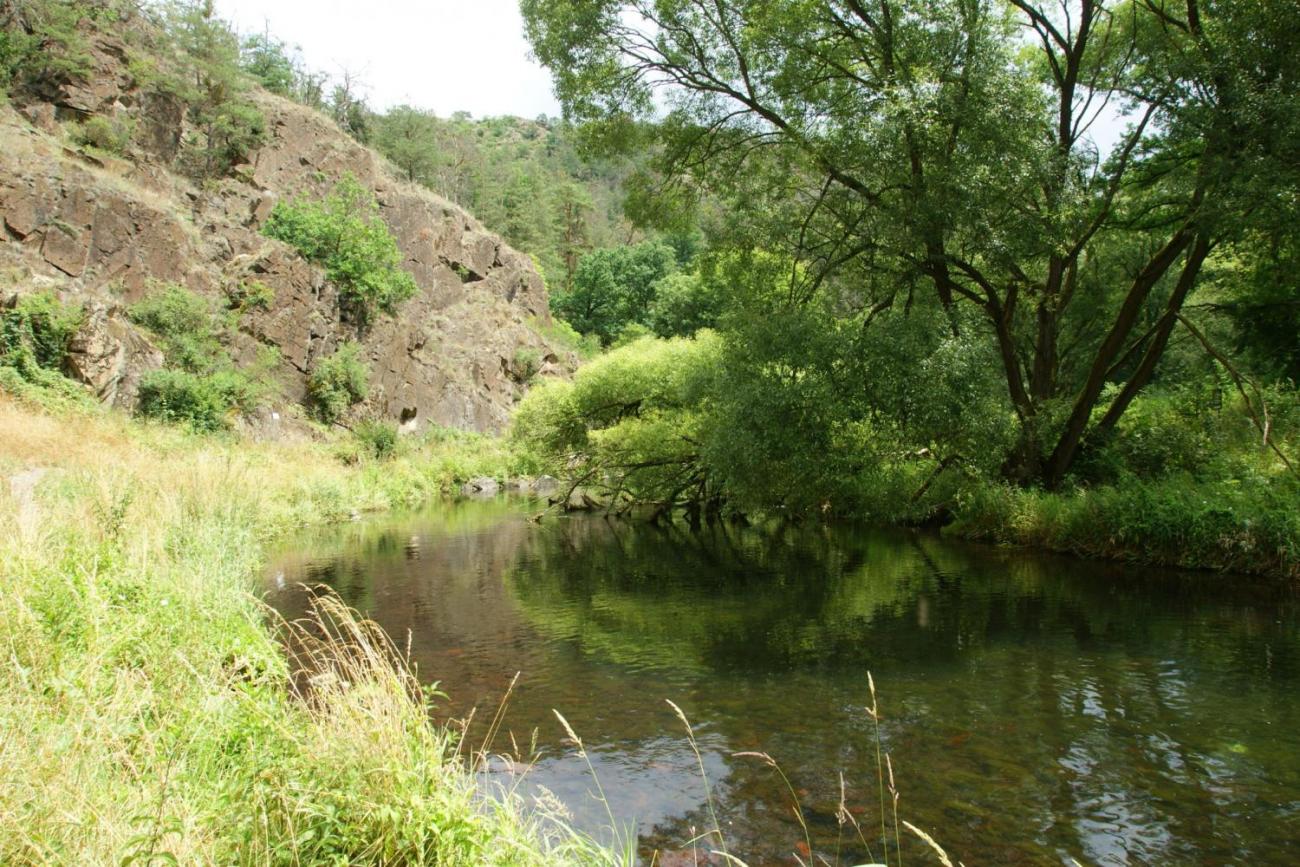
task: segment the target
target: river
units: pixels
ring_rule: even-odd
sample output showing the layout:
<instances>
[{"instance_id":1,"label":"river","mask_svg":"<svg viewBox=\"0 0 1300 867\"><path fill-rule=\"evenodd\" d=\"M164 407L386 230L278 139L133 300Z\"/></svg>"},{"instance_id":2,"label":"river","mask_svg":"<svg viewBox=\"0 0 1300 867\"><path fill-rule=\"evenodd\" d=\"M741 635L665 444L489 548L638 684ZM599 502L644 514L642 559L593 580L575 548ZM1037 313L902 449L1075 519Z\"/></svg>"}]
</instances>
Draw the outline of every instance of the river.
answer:
<instances>
[{"instance_id":1,"label":"river","mask_svg":"<svg viewBox=\"0 0 1300 867\"><path fill-rule=\"evenodd\" d=\"M902 818L928 831L965 864L1291 864L1300 850L1300 596L1294 589L1240 577L1111 565L954 542L933 534L852 526L654 527L581 514L529 522L537 503L504 499L444 505L429 513L351 524L303 535L273 559L268 600L290 618L304 611L307 585L326 584L408 646L422 679L443 685L440 719L461 719L478 707L467 740L476 747L516 673L520 674L492 751L537 750L524 792L543 786L561 799L584 829L607 837L609 822L587 771L552 712L558 709L583 739L617 821L635 829L644 863L694 863L689 840L713 824L697 759L669 699L689 717L729 851L751 864L791 864L810 853L792 805L797 799L815 854L845 866L882 859L876 727L869 714L868 671L878 687L879 745L891 757ZM934 864L914 840L903 839L905 861ZM791 783L754 755L770 754Z\"/></svg>"}]
</instances>

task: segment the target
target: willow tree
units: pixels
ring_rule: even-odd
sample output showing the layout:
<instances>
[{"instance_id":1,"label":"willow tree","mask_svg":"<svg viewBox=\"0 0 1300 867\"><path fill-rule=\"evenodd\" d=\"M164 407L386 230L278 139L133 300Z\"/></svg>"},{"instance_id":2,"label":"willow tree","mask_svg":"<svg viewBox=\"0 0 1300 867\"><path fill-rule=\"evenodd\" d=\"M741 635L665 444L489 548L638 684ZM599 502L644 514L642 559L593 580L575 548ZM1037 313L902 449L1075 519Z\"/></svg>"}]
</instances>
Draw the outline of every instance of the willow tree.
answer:
<instances>
[{"instance_id":1,"label":"willow tree","mask_svg":"<svg viewBox=\"0 0 1300 867\"><path fill-rule=\"evenodd\" d=\"M1020 481L1058 486L1090 433L1111 430L1140 390L1149 383L1207 262L1221 246L1234 243L1261 213L1296 209L1297 60L1300 56L1300 6L1263 0L1061 0L1057 3L983 0L521 0L536 57L551 69L566 114L629 144L645 119L657 120L663 197L678 201L704 191L751 215L781 212L752 243L786 249L800 265L791 269L791 297L809 299L831 286L862 309L883 310L919 287L950 313L944 326L994 346L1022 435L1005 472Z\"/></svg>"}]
</instances>

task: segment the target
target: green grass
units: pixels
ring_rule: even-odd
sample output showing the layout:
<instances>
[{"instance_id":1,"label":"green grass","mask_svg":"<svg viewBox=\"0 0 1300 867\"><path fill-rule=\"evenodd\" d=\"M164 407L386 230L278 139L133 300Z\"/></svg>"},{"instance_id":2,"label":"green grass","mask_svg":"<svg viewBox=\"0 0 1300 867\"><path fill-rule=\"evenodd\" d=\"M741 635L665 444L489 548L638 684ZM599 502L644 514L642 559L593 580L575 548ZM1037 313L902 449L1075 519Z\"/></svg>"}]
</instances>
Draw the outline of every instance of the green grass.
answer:
<instances>
[{"instance_id":1,"label":"green grass","mask_svg":"<svg viewBox=\"0 0 1300 867\"><path fill-rule=\"evenodd\" d=\"M1088 557L1192 568L1255 573L1295 579L1300 576L1300 489L1294 479L1279 476L1269 481L1199 481L1184 477L1149 481L1130 479L1121 484L1078 489L1057 494L990 484L979 488L956 509L957 521L946 531L965 538L1050 549Z\"/></svg>"},{"instance_id":2,"label":"green grass","mask_svg":"<svg viewBox=\"0 0 1300 867\"><path fill-rule=\"evenodd\" d=\"M608 863L613 857L510 794L484 799L449 733L429 724L424 693L385 638L336 604L325 602L316 626L296 642L314 675L307 700L294 693L291 661L255 593L264 544L291 527L424 499L463 471L485 472L504 456L475 439L444 436L408 446L382 466L372 460L346 467L322 445L256 445L93 412L71 420L0 397L0 647L6 658L0 673L0 864L136 864L484 864ZM8 479L35 466L47 470L29 494L10 493ZM451 458L464 445L470 457Z\"/></svg>"}]
</instances>

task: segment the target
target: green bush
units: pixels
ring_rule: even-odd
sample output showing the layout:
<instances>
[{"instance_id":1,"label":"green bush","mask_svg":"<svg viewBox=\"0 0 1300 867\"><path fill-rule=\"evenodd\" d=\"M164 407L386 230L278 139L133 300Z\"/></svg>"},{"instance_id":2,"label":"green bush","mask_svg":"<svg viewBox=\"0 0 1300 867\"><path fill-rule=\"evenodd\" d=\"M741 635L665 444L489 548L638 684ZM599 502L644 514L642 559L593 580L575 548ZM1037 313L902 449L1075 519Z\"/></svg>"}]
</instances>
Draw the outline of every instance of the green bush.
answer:
<instances>
[{"instance_id":1,"label":"green bush","mask_svg":"<svg viewBox=\"0 0 1300 867\"><path fill-rule=\"evenodd\" d=\"M533 347L520 347L514 353L511 367L512 373L518 381L526 383L532 380L540 370L542 365L542 357L540 351Z\"/></svg>"},{"instance_id":2,"label":"green bush","mask_svg":"<svg viewBox=\"0 0 1300 867\"><path fill-rule=\"evenodd\" d=\"M101 115L96 115L75 126L72 132L73 139L79 144L97 149L109 153L121 155L125 152L130 143L134 133L134 123L131 119L124 117L109 118Z\"/></svg>"},{"instance_id":3,"label":"green bush","mask_svg":"<svg viewBox=\"0 0 1300 867\"><path fill-rule=\"evenodd\" d=\"M707 466L701 460L700 445L705 433L709 392L721 342L712 332L702 332L694 339L661 340L648 337L608 353L580 369L572 382L556 380L535 386L519 405L512 429L512 439L523 451L538 458L546 471L559 475L585 477L589 485L624 492L636 499L657 502L699 502L716 492Z\"/></svg>"},{"instance_id":4,"label":"green bush","mask_svg":"<svg viewBox=\"0 0 1300 867\"><path fill-rule=\"evenodd\" d=\"M56 371L62 368L70 343L83 322L84 314L79 306L65 304L49 291L20 296L12 309L0 310L0 363L22 371L35 367Z\"/></svg>"},{"instance_id":5,"label":"green bush","mask_svg":"<svg viewBox=\"0 0 1300 867\"><path fill-rule=\"evenodd\" d=\"M139 411L142 415L175 423L186 423L197 431L212 432L227 429L234 410L251 408L258 395L258 389L247 376L235 370L222 370L207 374L197 374L184 370L165 369L150 372L142 378L139 391Z\"/></svg>"},{"instance_id":6,"label":"green bush","mask_svg":"<svg viewBox=\"0 0 1300 867\"><path fill-rule=\"evenodd\" d=\"M1300 514L1294 507L1300 499L1300 487L1293 478L1268 478L1243 481L1198 482L1184 476L1155 481L1131 480L1122 485L1080 489L1057 494L993 484L974 488L956 509L956 521L946 531L962 537L1011 544L1041 547L1086 556L1174 566L1272 574L1294 578L1300 575Z\"/></svg>"},{"instance_id":7,"label":"green bush","mask_svg":"<svg viewBox=\"0 0 1300 867\"><path fill-rule=\"evenodd\" d=\"M226 292L228 307L241 314L252 309L268 310L275 302L275 291L264 282L257 280L247 280L239 282L228 287Z\"/></svg>"},{"instance_id":8,"label":"green bush","mask_svg":"<svg viewBox=\"0 0 1300 867\"><path fill-rule=\"evenodd\" d=\"M601 353L600 339L594 334L583 335L565 320L554 316L550 325L541 325L536 319L531 322L532 327L546 338L551 343L574 353L584 360L590 360Z\"/></svg>"},{"instance_id":9,"label":"green bush","mask_svg":"<svg viewBox=\"0 0 1300 867\"><path fill-rule=\"evenodd\" d=\"M390 421L377 419L368 419L360 422L353 428L353 433L358 442L362 447L366 454L376 459L383 460L390 457L395 453L398 441L398 430L396 425Z\"/></svg>"},{"instance_id":10,"label":"green bush","mask_svg":"<svg viewBox=\"0 0 1300 867\"><path fill-rule=\"evenodd\" d=\"M323 201L294 200L278 202L263 228L263 233L291 245L310 261L322 265L339 291L342 310L345 316L362 324L368 322L377 310L391 313L397 305L414 295L418 289L413 277L401 268L403 256L387 226L379 215L375 199L350 175L346 175Z\"/></svg>"},{"instance_id":11,"label":"green bush","mask_svg":"<svg viewBox=\"0 0 1300 867\"><path fill-rule=\"evenodd\" d=\"M352 406L363 400L368 393L369 367L360 357L362 346L352 341L341 345L335 353L319 361L308 379L308 394L312 410L318 419L328 424L335 421Z\"/></svg>"},{"instance_id":12,"label":"green bush","mask_svg":"<svg viewBox=\"0 0 1300 867\"><path fill-rule=\"evenodd\" d=\"M69 346L83 320L81 307L64 304L48 291L20 297L12 309L0 309L0 390L51 409L87 408L94 405L94 399L84 387L62 374Z\"/></svg>"},{"instance_id":13,"label":"green bush","mask_svg":"<svg viewBox=\"0 0 1300 867\"><path fill-rule=\"evenodd\" d=\"M205 372L229 362L220 340L219 324L211 305L205 297L178 285L167 284L128 308L128 315L131 320L146 328L157 337L170 362L192 372Z\"/></svg>"}]
</instances>

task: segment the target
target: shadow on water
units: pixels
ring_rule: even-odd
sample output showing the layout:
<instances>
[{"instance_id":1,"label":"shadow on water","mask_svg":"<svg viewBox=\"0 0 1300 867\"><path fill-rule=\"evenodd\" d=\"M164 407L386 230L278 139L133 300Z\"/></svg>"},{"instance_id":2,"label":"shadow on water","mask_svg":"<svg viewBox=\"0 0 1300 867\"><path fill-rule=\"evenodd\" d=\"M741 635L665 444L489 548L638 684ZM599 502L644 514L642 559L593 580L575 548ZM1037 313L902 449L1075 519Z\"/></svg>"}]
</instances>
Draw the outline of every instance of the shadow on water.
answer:
<instances>
[{"instance_id":1,"label":"shadow on water","mask_svg":"<svg viewBox=\"0 0 1300 867\"><path fill-rule=\"evenodd\" d=\"M522 672L498 747L536 737L541 756L528 781L556 793L593 832L608 821L590 797L585 765L566 747L551 708L559 708L583 737L618 817L637 820L643 852L675 849L710 825L694 755L665 699L676 701L693 721L729 844L752 864L789 863L802 836L784 787L768 767L733 752L764 750L781 761L810 820L814 851L851 865L872 854L850 844L835 818L843 771L850 806L879 834L873 729L865 713L868 669L881 689L883 737L899 777L902 817L930 830L967 864L1104 863L1288 863L1300 830L1300 620L1295 592L1228 577L1128 568L952 543L932 535L847 527L663 528L579 516L530 524L524 506L498 501L456 505L432 515L339 528L299 540L272 569L271 602L291 617L306 603L298 582L328 584L406 644L423 678L446 684L446 717L493 710L517 671Z\"/></svg>"}]
</instances>

